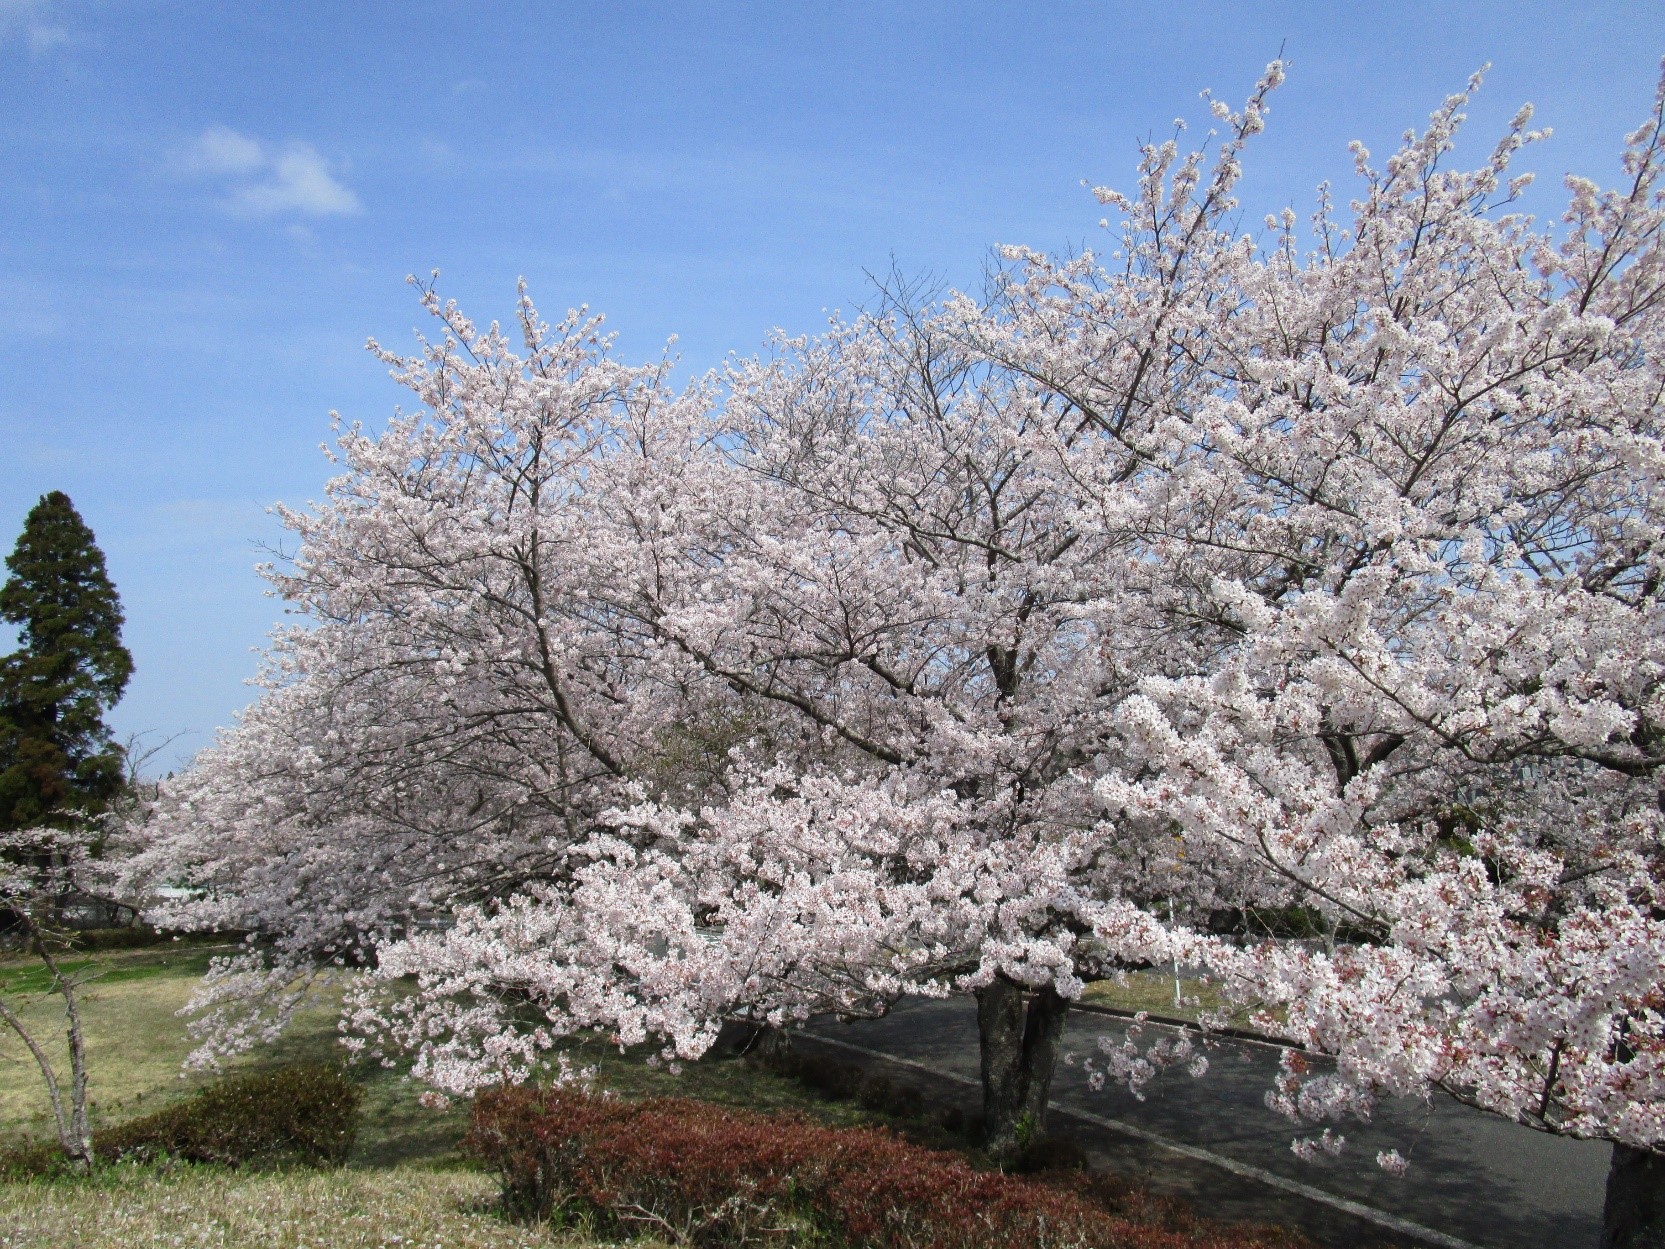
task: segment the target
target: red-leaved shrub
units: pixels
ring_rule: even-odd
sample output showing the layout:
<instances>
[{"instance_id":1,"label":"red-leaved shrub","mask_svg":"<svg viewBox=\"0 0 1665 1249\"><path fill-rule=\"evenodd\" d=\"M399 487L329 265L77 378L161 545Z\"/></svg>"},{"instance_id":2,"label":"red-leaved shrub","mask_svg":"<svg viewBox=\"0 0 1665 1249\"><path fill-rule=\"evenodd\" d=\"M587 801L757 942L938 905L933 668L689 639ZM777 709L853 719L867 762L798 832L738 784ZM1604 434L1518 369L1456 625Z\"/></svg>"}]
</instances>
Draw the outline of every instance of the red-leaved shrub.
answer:
<instances>
[{"instance_id":1,"label":"red-leaved shrub","mask_svg":"<svg viewBox=\"0 0 1665 1249\"><path fill-rule=\"evenodd\" d=\"M1266 1249L1295 1242L1279 1233L1205 1226L1175 1231L1122 1217L1065 1188L975 1168L959 1155L921 1148L878 1129L825 1128L800 1118L763 1116L679 1098L631 1102L557 1089L513 1088L479 1095L465 1147L500 1173L506 1211L520 1218L544 1218L582 1211L609 1233L651 1232L679 1244L725 1249L731 1246L804 1244L881 1249Z\"/></svg>"}]
</instances>

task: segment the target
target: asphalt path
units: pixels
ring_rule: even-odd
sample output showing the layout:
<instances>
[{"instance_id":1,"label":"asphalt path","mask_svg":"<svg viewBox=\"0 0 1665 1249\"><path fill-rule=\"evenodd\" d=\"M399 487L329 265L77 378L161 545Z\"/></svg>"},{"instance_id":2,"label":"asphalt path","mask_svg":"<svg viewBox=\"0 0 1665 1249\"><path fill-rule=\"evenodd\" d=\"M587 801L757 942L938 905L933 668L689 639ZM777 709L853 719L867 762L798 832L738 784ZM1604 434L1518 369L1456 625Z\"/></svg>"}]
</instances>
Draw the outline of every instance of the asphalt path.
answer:
<instances>
[{"instance_id":1,"label":"asphalt path","mask_svg":"<svg viewBox=\"0 0 1665 1249\"><path fill-rule=\"evenodd\" d=\"M1199 1079L1173 1068L1145 1087L1142 1101L1115 1085L1094 1093L1080 1064L1059 1063L1053 1087L1050 1131L1081 1140L1096 1164L1143 1176L1153 1189L1187 1197L1200 1212L1224 1219L1278 1222L1298 1227L1323 1245L1439 1245L1451 1249L1593 1249L1599 1242L1600 1214L1610 1146L1547 1136L1439 1097L1430 1103L1409 1099L1381 1105L1370 1123L1338 1124L1348 1143L1341 1156L1307 1164L1291 1153L1294 1126L1263 1104L1279 1062L1277 1046L1222 1038L1209 1053L1211 1069ZM846 1056L901 1065L937 1099L977 1104L978 1056L974 1001L961 997L944 1001L906 1000L883 1019L847 1024L819 1020L804 1032L807 1041L826 1040ZM1077 1010L1069 1018L1063 1051L1081 1056L1094 1052L1100 1035L1120 1040L1128 1021ZM1411 1163L1406 1176L1396 1179L1374 1164L1376 1152L1396 1147ZM1163 1025L1147 1024L1146 1042L1155 1040Z\"/></svg>"}]
</instances>

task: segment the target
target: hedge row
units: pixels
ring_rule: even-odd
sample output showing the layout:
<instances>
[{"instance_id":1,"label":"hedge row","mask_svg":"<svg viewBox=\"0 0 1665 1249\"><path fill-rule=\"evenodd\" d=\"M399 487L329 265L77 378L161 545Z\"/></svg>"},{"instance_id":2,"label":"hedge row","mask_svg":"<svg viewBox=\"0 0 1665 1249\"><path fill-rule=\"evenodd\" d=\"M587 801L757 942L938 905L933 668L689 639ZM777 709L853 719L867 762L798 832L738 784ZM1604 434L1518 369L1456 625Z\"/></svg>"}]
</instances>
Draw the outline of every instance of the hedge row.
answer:
<instances>
[{"instance_id":1,"label":"hedge row","mask_svg":"<svg viewBox=\"0 0 1665 1249\"><path fill-rule=\"evenodd\" d=\"M356 1132L362 1092L335 1067L323 1064L304 1064L222 1080L181 1103L93 1133L94 1155L102 1161L170 1158L235 1166L253 1162L294 1162L317 1166L337 1165L345 1161ZM47 1173L63 1162L63 1156L56 1144L23 1146L0 1154L0 1173L16 1176Z\"/></svg>"},{"instance_id":2,"label":"hedge row","mask_svg":"<svg viewBox=\"0 0 1665 1249\"><path fill-rule=\"evenodd\" d=\"M1267 1249L1292 1242L1282 1233L1200 1226L1189 1231L1166 1230L1113 1214L1079 1193L1028 1179L975 1169L961 1156L912 1145L882 1130L823 1127L798 1118L765 1116L683 1099L625 1101L559 1089L513 1088L480 1093L464 1148L499 1173L506 1213L525 1220L583 1216L603 1235L655 1234L676 1244L713 1249L770 1244L883 1249Z\"/></svg>"}]
</instances>

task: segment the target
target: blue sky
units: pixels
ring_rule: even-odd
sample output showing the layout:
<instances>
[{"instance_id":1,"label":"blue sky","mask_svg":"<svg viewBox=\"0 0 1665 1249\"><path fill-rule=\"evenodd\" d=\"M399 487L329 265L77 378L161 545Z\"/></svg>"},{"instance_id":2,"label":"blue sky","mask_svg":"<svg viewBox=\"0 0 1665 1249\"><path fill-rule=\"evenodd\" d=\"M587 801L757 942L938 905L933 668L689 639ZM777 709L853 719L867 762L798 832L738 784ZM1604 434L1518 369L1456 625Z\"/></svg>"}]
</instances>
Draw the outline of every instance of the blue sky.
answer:
<instances>
[{"instance_id":1,"label":"blue sky","mask_svg":"<svg viewBox=\"0 0 1665 1249\"><path fill-rule=\"evenodd\" d=\"M321 494L329 411L375 424L401 397L362 345L369 335L402 347L421 318L404 275L443 269L441 289L480 321L508 315L522 274L547 315L582 302L607 314L625 358L647 358L675 333L687 376L758 347L771 326L804 333L868 297L868 273L890 269L973 287L994 243L1066 248L1094 242L1101 213L1081 182L1130 186L1136 142L1184 115L1204 129L1203 87L1238 101L1282 44L1292 66L1265 135L1249 152L1245 221L1291 203L1304 210L1321 178L1347 196L1350 138L1383 155L1483 62L1494 65L1460 154L1478 159L1522 100L1557 134L1526 160L1542 175L1529 206L1553 213L1566 171L1613 181L1621 135L1646 116L1665 39L1660 3L1286 4L1007 3L681 4L175 3L0 0L0 548L8 549L37 496L65 489L97 533L125 602L138 674L111 720L118 733L182 734L166 761L185 759L248 702L257 649L282 612L252 568L282 535L264 508Z\"/></svg>"}]
</instances>

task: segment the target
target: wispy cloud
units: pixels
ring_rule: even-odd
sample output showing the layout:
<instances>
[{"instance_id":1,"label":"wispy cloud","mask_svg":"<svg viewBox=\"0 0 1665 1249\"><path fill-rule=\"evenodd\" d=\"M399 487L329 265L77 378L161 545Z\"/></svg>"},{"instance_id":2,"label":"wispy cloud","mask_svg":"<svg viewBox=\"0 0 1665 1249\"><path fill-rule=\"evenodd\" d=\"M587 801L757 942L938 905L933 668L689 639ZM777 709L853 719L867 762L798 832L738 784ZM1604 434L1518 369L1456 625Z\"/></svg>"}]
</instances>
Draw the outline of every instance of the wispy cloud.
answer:
<instances>
[{"instance_id":1,"label":"wispy cloud","mask_svg":"<svg viewBox=\"0 0 1665 1249\"><path fill-rule=\"evenodd\" d=\"M261 143L220 124L210 126L190 144L175 154L174 165L179 172L190 175L214 176L219 175L246 175L256 173L265 167L267 158Z\"/></svg>"},{"instance_id":2,"label":"wispy cloud","mask_svg":"<svg viewBox=\"0 0 1665 1249\"><path fill-rule=\"evenodd\" d=\"M236 213L257 216L301 215L306 216L350 215L362 211L362 204L355 192L339 180L326 160L311 144L294 140L276 147L217 123L174 154L171 164L176 172L186 176L223 180L228 186L223 206Z\"/></svg>"},{"instance_id":3,"label":"wispy cloud","mask_svg":"<svg viewBox=\"0 0 1665 1249\"><path fill-rule=\"evenodd\" d=\"M70 43L70 34L66 27L52 19L53 6L45 0L0 0L0 46L17 37L28 49L31 57L39 59Z\"/></svg>"},{"instance_id":4,"label":"wispy cloud","mask_svg":"<svg viewBox=\"0 0 1665 1249\"><path fill-rule=\"evenodd\" d=\"M35 24L30 26L28 33L28 39L31 55L37 58L45 56L56 48L69 44L69 33L65 27Z\"/></svg>"}]
</instances>

